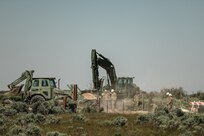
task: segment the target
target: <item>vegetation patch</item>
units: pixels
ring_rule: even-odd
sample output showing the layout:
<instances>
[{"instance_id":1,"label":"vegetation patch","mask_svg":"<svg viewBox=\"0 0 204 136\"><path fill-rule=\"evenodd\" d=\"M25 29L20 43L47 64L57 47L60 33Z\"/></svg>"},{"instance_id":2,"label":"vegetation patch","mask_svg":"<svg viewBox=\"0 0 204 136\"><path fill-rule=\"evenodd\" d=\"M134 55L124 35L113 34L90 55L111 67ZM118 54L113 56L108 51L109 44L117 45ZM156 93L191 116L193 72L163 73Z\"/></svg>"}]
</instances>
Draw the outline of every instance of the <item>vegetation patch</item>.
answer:
<instances>
[{"instance_id":1,"label":"vegetation patch","mask_svg":"<svg viewBox=\"0 0 204 136\"><path fill-rule=\"evenodd\" d=\"M45 135L48 136L69 136L67 134L58 132L59 131L53 131L49 132Z\"/></svg>"},{"instance_id":2,"label":"vegetation patch","mask_svg":"<svg viewBox=\"0 0 204 136\"><path fill-rule=\"evenodd\" d=\"M82 114L76 114L72 116L72 121L78 121L83 122L87 121L87 118Z\"/></svg>"},{"instance_id":3,"label":"vegetation patch","mask_svg":"<svg viewBox=\"0 0 204 136\"><path fill-rule=\"evenodd\" d=\"M119 116L111 120L107 120L103 121L102 125L103 124L109 126L121 127L127 124L127 120L128 122L127 118L126 118L122 116Z\"/></svg>"},{"instance_id":4,"label":"vegetation patch","mask_svg":"<svg viewBox=\"0 0 204 136\"><path fill-rule=\"evenodd\" d=\"M192 114L184 113L181 110L177 109L170 111L167 109L163 107L163 108L158 109L155 114L153 114L141 115L137 116L136 121L135 119L136 124L153 124L159 128L166 129L164 130L171 129L177 130L181 133L185 132L187 129L186 135L188 135L188 130L189 132L193 131L196 135L202 134L203 132L201 128L204 128L204 117L201 115Z\"/></svg>"}]
</instances>

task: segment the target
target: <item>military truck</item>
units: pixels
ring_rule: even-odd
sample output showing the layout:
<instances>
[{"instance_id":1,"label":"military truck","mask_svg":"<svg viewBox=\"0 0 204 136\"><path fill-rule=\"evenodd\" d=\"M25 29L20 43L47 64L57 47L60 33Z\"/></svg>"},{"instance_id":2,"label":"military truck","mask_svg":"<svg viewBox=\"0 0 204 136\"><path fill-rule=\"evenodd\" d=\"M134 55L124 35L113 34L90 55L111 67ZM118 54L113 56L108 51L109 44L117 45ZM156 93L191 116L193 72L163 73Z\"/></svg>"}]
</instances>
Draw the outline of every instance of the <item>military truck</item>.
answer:
<instances>
[{"instance_id":1,"label":"military truck","mask_svg":"<svg viewBox=\"0 0 204 136\"><path fill-rule=\"evenodd\" d=\"M68 98L73 99L73 90L60 90L56 85L55 78L53 77L45 77L33 78L34 69L29 71L27 69L26 71L22 73L20 77L8 85L8 87L14 94L22 96L22 99L27 102L31 103L35 103L37 101L42 101L49 100L65 96ZM24 81L25 80L25 85L24 85L16 86L20 83ZM80 92L77 92L78 98L80 98ZM21 91L23 87L24 86L24 90L23 92Z\"/></svg>"},{"instance_id":2,"label":"military truck","mask_svg":"<svg viewBox=\"0 0 204 136\"><path fill-rule=\"evenodd\" d=\"M97 50L93 49L92 48L91 55L91 61L92 75L93 85L94 89L100 91L98 92L102 92L105 89L109 89L107 90L113 89L117 92L118 96L118 98L133 98L133 97L136 93L140 91L140 88L136 86L133 82L134 77L117 77L114 65L112 63L109 59L105 57L101 54L95 51ZM106 70L107 76L106 81L107 79L107 84L105 85L103 85L104 78L99 78L99 67L100 67Z\"/></svg>"}]
</instances>

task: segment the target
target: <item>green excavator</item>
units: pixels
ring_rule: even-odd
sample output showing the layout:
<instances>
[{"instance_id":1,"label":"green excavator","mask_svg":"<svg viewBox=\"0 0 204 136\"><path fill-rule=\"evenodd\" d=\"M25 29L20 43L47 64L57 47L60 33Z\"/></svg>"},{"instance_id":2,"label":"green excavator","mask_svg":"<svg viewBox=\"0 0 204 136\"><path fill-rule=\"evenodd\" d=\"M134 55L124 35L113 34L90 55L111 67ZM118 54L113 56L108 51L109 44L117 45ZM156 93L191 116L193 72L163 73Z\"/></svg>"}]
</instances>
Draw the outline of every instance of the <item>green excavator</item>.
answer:
<instances>
[{"instance_id":1,"label":"green excavator","mask_svg":"<svg viewBox=\"0 0 204 136\"><path fill-rule=\"evenodd\" d=\"M92 49L91 54L91 63L92 73L93 87L96 91L97 90L102 93L104 91L102 90L109 89L107 90L113 89L117 92L118 96L118 98L132 98L136 93L140 91L140 88L136 86L133 82L134 77L117 77L114 65L113 64L110 60L99 53L94 49ZM107 79L107 84L105 85L103 85L104 78L99 78L99 67L100 67L106 70L107 76L106 81Z\"/></svg>"}]
</instances>

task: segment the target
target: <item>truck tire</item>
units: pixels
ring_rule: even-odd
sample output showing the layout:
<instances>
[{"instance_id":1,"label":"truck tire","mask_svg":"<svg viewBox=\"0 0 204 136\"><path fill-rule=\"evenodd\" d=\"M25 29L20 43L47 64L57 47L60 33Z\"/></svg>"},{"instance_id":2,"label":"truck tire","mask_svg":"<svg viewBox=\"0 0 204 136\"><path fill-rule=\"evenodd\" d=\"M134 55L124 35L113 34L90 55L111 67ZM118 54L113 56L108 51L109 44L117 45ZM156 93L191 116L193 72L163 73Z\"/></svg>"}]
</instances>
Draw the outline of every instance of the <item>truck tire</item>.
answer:
<instances>
[{"instance_id":1,"label":"truck tire","mask_svg":"<svg viewBox=\"0 0 204 136\"><path fill-rule=\"evenodd\" d=\"M40 95L36 95L32 97L30 101L30 104L33 104L37 102L44 102L45 100L46 99L42 96Z\"/></svg>"}]
</instances>

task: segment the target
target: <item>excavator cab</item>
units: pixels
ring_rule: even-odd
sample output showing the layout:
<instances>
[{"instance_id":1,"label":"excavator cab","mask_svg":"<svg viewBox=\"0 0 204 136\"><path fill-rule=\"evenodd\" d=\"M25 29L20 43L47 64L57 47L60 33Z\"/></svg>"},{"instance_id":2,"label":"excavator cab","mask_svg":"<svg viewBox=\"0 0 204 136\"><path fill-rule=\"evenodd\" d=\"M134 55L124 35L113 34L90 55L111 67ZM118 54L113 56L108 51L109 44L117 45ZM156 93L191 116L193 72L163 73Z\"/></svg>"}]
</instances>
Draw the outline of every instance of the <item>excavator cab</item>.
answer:
<instances>
[{"instance_id":1,"label":"excavator cab","mask_svg":"<svg viewBox=\"0 0 204 136\"><path fill-rule=\"evenodd\" d=\"M139 92L139 88L137 88L137 87L133 82L134 77L118 77L116 89L118 91L119 97L124 98L131 98L135 95L138 90Z\"/></svg>"},{"instance_id":2,"label":"excavator cab","mask_svg":"<svg viewBox=\"0 0 204 136\"><path fill-rule=\"evenodd\" d=\"M119 77L117 81L117 84L118 88L125 88L133 85L133 81L134 77Z\"/></svg>"}]
</instances>

